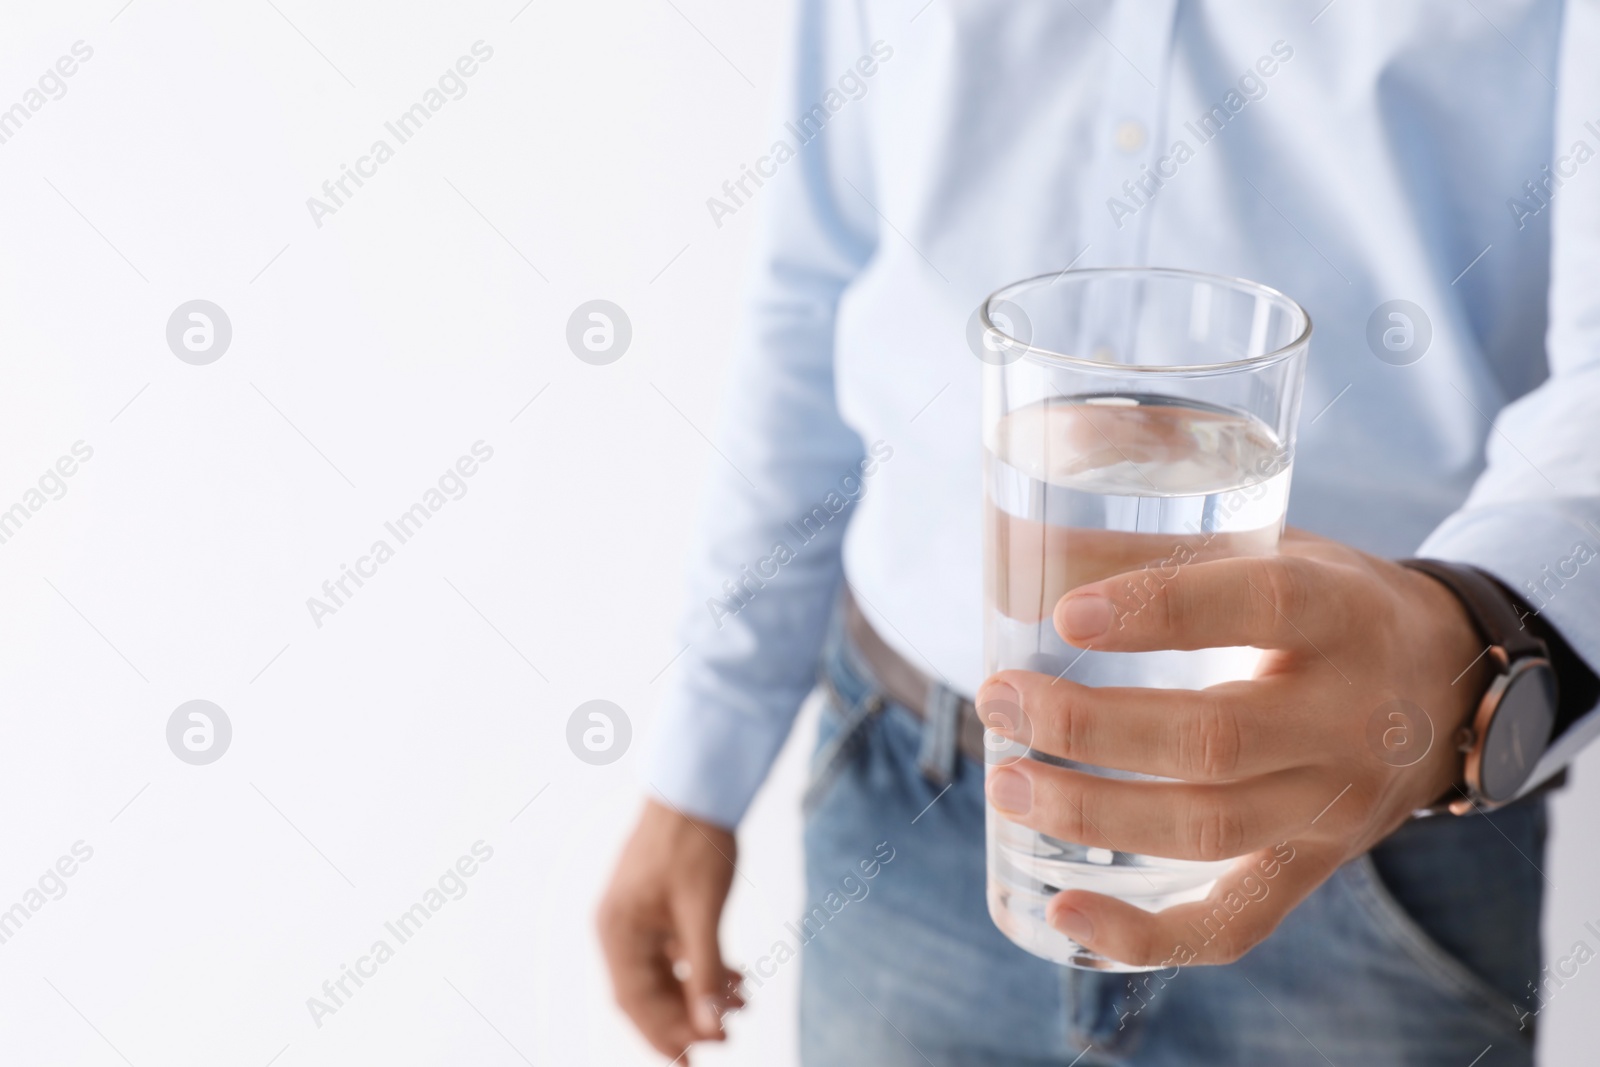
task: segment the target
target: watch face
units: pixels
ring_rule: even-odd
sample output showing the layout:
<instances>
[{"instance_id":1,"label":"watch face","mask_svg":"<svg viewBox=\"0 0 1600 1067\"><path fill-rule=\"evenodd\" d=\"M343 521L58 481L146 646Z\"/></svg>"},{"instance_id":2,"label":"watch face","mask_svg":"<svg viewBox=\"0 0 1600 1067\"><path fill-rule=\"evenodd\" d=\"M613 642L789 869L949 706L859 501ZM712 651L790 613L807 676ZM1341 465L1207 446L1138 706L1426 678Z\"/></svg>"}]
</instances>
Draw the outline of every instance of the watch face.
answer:
<instances>
[{"instance_id":1,"label":"watch face","mask_svg":"<svg viewBox=\"0 0 1600 1067\"><path fill-rule=\"evenodd\" d=\"M1557 702L1554 671L1545 660L1524 660L1518 662L1504 679L1499 701L1484 739L1479 770L1479 792L1492 803L1503 803L1512 799L1526 782L1548 746L1555 720Z\"/></svg>"}]
</instances>

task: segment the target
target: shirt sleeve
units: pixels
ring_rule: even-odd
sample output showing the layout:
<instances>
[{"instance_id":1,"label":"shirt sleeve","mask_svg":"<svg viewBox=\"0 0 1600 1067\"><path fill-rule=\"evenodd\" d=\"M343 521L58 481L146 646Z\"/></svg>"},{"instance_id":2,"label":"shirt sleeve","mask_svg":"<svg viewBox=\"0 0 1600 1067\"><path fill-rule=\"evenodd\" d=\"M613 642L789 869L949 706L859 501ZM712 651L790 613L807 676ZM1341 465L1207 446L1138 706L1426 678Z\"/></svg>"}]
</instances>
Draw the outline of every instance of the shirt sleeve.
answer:
<instances>
[{"instance_id":1,"label":"shirt sleeve","mask_svg":"<svg viewBox=\"0 0 1600 1067\"><path fill-rule=\"evenodd\" d=\"M1418 554L1471 564L1488 571L1527 601L1593 670L1600 665L1600 285L1600 121L1600 66L1591 59L1600 44L1600 6L1574 3L1566 9L1551 171L1561 184L1550 183L1552 254L1547 354L1550 375L1542 385L1503 408L1494 419L1487 447L1487 464L1464 506L1434 530ZM1592 707L1558 737L1530 778L1529 789L1558 771L1600 731L1600 716Z\"/></svg>"},{"instance_id":2,"label":"shirt sleeve","mask_svg":"<svg viewBox=\"0 0 1600 1067\"><path fill-rule=\"evenodd\" d=\"M761 177L726 186L707 207L720 226L731 213L755 208L763 218L723 418L699 535L688 569L689 601L680 639L687 647L673 671L655 721L647 762L648 785L685 813L731 828L741 818L779 751L811 686L842 576L841 550L849 505L859 493L866 456L861 439L840 418L834 390L834 331L841 296L872 255L876 239L863 127L871 92L858 99L839 90L840 77L854 70L845 87L870 86L871 50L854 15L823 0L801 0L794 66L780 103L779 137L749 168ZM832 521L806 520L821 507Z\"/></svg>"}]
</instances>

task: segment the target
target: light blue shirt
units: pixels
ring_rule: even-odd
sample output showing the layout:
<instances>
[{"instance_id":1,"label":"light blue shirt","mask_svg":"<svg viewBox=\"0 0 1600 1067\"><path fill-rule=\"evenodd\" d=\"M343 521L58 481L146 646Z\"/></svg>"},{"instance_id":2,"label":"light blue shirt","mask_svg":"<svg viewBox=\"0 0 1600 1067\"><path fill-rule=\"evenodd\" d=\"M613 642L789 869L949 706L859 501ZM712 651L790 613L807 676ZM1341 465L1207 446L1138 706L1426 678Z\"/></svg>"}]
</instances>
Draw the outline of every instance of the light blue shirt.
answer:
<instances>
[{"instance_id":1,"label":"light blue shirt","mask_svg":"<svg viewBox=\"0 0 1600 1067\"><path fill-rule=\"evenodd\" d=\"M765 776L811 686L829 614L846 577L887 642L927 672L970 696L982 676L980 365L965 336L981 298L1005 283L1069 266L1162 265L1251 278L1284 291L1308 308L1314 327L1288 521L1385 557L1424 555L1483 566L1534 604L1592 666L1600 661L1600 315L1600 4L1549 0L1262 2L1223 0L801 0L796 61L770 147L706 206L714 222L754 209L764 221L701 540L691 567L685 643L655 725L648 780L679 808L725 825L736 824ZM1564 765L1600 724L1592 713L1550 750L1538 776Z\"/></svg>"}]
</instances>

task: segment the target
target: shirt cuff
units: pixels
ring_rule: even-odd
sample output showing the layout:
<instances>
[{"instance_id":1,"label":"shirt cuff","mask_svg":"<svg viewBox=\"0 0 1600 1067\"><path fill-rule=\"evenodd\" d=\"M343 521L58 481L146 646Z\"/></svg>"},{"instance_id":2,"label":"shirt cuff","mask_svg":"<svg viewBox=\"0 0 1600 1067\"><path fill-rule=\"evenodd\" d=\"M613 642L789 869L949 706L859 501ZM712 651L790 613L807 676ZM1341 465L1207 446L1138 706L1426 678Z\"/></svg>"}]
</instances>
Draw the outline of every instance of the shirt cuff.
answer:
<instances>
[{"instance_id":1,"label":"shirt cuff","mask_svg":"<svg viewBox=\"0 0 1600 1067\"><path fill-rule=\"evenodd\" d=\"M648 783L656 797L684 814L733 830L742 818L785 742L799 702L789 715L778 715L770 708L740 708L689 690L675 689L658 712L647 758Z\"/></svg>"},{"instance_id":2,"label":"shirt cuff","mask_svg":"<svg viewBox=\"0 0 1600 1067\"><path fill-rule=\"evenodd\" d=\"M1486 571L1520 596L1552 626L1593 671L1600 663L1600 524L1600 502L1570 498L1558 504L1527 502L1466 509L1453 515L1431 534L1417 552L1418 556L1471 565ZM1600 733L1600 715L1591 707L1554 740L1535 768L1523 792L1531 790L1558 772Z\"/></svg>"}]
</instances>

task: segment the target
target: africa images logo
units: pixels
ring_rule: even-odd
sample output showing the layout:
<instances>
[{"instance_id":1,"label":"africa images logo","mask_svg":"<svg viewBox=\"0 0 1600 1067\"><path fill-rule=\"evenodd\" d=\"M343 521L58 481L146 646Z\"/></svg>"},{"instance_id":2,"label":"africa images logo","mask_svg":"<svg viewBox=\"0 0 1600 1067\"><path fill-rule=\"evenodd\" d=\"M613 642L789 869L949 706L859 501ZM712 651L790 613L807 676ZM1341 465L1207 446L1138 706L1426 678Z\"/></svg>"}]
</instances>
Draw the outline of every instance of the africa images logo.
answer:
<instances>
[{"instance_id":1,"label":"africa images logo","mask_svg":"<svg viewBox=\"0 0 1600 1067\"><path fill-rule=\"evenodd\" d=\"M462 55L438 77L436 84L423 91L419 102L413 103L393 120L384 123L384 128L394 141L393 146L383 137L373 140L366 153L356 157L354 167L341 163L339 177L323 181L321 192L325 198L307 197L306 206L316 228L322 228L324 218L337 213L369 179L376 177L380 166L394 158L397 147L406 144L450 101L462 99L468 93L468 82L494 55L494 48L481 39L470 45L471 55Z\"/></svg>"},{"instance_id":2,"label":"africa images logo","mask_svg":"<svg viewBox=\"0 0 1600 1067\"><path fill-rule=\"evenodd\" d=\"M196 299L182 304L171 313L166 328L166 337L170 350L183 362L197 366L207 365L221 358L230 346L232 338L231 320L220 306L208 300Z\"/></svg>"}]
</instances>

